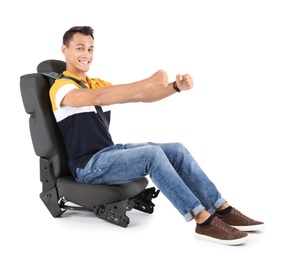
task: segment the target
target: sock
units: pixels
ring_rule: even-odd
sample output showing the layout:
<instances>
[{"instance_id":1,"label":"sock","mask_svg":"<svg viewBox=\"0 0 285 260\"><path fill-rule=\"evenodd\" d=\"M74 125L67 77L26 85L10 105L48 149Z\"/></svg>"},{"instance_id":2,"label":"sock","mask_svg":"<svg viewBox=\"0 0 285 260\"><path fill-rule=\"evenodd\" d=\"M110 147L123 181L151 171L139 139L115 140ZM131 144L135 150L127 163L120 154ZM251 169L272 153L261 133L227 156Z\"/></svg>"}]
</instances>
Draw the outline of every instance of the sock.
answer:
<instances>
[{"instance_id":1,"label":"sock","mask_svg":"<svg viewBox=\"0 0 285 260\"><path fill-rule=\"evenodd\" d=\"M230 206L222 210L216 211L216 213L223 216L229 214L231 212L232 206Z\"/></svg>"},{"instance_id":2,"label":"sock","mask_svg":"<svg viewBox=\"0 0 285 260\"><path fill-rule=\"evenodd\" d=\"M214 217L212 214L207 220L199 224L197 222L197 225L204 226L209 225Z\"/></svg>"}]
</instances>

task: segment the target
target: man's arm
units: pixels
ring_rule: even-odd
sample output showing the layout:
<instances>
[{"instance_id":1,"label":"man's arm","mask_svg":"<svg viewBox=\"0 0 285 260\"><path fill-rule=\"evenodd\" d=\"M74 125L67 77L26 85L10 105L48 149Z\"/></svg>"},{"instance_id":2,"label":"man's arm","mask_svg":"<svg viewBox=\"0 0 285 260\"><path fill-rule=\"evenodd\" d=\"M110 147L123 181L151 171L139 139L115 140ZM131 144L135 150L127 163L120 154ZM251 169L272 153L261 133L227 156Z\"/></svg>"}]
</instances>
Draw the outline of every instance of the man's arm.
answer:
<instances>
[{"instance_id":1,"label":"man's arm","mask_svg":"<svg viewBox=\"0 0 285 260\"><path fill-rule=\"evenodd\" d=\"M172 86L172 83L168 85L168 77L165 71L159 70L150 77L146 79L128 84L124 84L108 86L96 89L75 89L70 91L62 100L61 105L78 107L83 106L87 106L96 105L100 106L107 105L122 103L133 102L151 102L159 100L168 96L176 92L175 91ZM185 90L192 87L193 83L192 78L189 76L185 75L178 78L177 85L181 90Z\"/></svg>"},{"instance_id":2,"label":"man's arm","mask_svg":"<svg viewBox=\"0 0 285 260\"><path fill-rule=\"evenodd\" d=\"M165 98L177 92L173 86L174 82L170 82L167 87L154 89L149 89L136 95L125 101L125 103L128 102L154 102ZM176 77L176 83L178 90L183 91L191 89L193 86L193 78L188 74L182 75L178 74Z\"/></svg>"}]
</instances>

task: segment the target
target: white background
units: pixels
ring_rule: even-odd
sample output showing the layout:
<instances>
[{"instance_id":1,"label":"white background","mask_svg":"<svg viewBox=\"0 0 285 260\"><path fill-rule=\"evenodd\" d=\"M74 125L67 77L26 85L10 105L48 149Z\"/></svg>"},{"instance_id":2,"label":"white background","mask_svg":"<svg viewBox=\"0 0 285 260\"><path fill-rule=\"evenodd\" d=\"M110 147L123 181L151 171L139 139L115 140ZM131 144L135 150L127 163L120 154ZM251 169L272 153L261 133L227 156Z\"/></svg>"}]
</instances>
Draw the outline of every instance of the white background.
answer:
<instances>
[{"instance_id":1,"label":"white background","mask_svg":"<svg viewBox=\"0 0 285 260\"><path fill-rule=\"evenodd\" d=\"M6 1L1 4L1 68L2 73L1 118L1 197L0 255L1 259L92 259L158 259L175 258L190 259L194 257L221 259L244 259L275 256L278 260L283 253L281 241L284 233L284 157L285 153L284 98L285 41L284 37L285 11L281 0L197 1L188 0L162 1L93 0L79 1ZM230 203L249 216L266 222L267 228L262 232L250 234L251 240L243 246L230 247L199 240L194 237L195 223L185 221L162 194L155 200L155 212L150 215L133 210L128 213L131 222L127 228L122 228L100 220L91 213L64 213L61 218L53 218L40 199L39 161L34 152L29 134L28 117L24 110L20 94L19 80L21 75L35 73L37 64L46 59L64 59L60 51L63 32L75 25L89 25L94 28L95 42L94 63L88 75L110 81L114 84L131 82L148 77L161 68L168 72L170 81L174 81L176 73L189 73L194 77L195 86L192 90L176 94L161 102L150 104L133 104L117 106L113 109L111 131L115 142L130 142L151 141L162 142L179 141L184 143Z\"/></svg>"}]
</instances>

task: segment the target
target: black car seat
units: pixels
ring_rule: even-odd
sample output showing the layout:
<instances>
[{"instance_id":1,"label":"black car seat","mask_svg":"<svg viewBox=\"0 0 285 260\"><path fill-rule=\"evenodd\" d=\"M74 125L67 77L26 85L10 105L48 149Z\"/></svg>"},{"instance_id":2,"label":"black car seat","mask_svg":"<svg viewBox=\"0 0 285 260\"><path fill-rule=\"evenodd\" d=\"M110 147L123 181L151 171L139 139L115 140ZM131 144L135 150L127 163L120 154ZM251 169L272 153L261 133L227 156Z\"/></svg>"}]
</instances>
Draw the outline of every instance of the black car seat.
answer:
<instances>
[{"instance_id":1,"label":"black car seat","mask_svg":"<svg viewBox=\"0 0 285 260\"><path fill-rule=\"evenodd\" d=\"M26 113L30 115L29 120L30 133L35 153L39 158L40 172L40 180L42 183L42 192L39 194L41 199L52 215L54 217L60 217L66 210L92 211L98 217L112 223L123 227L127 227L130 221L126 213L133 208L147 213L153 213L155 205L151 202L160 192L153 187L147 189L148 179L144 177L136 181L119 185L100 185L82 184L75 181L68 168L67 161L67 156L63 140L52 111L49 96L49 90L54 81L53 77L48 77L41 72L53 72L57 75L62 73L65 69L66 65L64 61L56 60L47 60L40 63L37 68L37 73L26 74L20 77L20 88L22 99Z\"/></svg>"}]
</instances>

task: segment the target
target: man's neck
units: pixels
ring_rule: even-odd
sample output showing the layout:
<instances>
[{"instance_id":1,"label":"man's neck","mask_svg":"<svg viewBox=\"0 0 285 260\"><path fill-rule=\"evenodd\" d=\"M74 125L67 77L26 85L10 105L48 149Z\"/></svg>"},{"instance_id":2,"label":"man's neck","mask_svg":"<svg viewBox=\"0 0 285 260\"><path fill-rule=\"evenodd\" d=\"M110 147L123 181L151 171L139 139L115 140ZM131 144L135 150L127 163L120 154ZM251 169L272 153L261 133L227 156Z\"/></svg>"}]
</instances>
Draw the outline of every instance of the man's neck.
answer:
<instances>
[{"instance_id":1,"label":"man's neck","mask_svg":"<svg viewBox=\"0 0 285 260\"><path fill-rule=\"evenodd\" d=\"M86 72L79 70L71 68L70 69L67 65L66 70L67 71L68 71L72 73L78 77L86 81Z\"/></svg>"}]
</instances>

